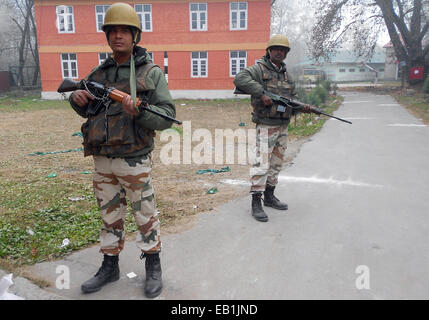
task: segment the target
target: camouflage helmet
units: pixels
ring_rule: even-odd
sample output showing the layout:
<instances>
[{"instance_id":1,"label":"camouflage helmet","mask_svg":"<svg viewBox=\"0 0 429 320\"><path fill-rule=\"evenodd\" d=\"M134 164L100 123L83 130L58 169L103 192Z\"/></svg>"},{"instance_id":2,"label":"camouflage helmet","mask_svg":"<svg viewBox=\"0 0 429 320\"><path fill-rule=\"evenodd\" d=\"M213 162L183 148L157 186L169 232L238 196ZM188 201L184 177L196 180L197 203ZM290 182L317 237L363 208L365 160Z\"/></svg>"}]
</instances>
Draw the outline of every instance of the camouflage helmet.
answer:
<instances>
[{"instance_id":1,"label":"camouflage helmet","mask_svg":"<svg viewBox=\"0 0 429 320\"><path fill-rule=\"evenodd\" d=\"M107 34L108 29L109 26L122 25L130 26L133 32L135 43L138 43L140 39L141 29L140 20L138 16L136 11L129 4L123 3L118 2L111 5L105 14L104 23L102 26L102 30Z\"/></svg>"},{"instance_id":2,"label":"camouflage helmet","mask_svg":"<svg viewBox=\"0 0 429 320\"><path fill-rule=\"evenodd\" d=\"M285 47L287 52L290 50L290 46L288 38L286 36L279 34L274 34L270 39L267 45L266 49L267 51L270 47L277 46Z\"/></svg>"}]
</instances>

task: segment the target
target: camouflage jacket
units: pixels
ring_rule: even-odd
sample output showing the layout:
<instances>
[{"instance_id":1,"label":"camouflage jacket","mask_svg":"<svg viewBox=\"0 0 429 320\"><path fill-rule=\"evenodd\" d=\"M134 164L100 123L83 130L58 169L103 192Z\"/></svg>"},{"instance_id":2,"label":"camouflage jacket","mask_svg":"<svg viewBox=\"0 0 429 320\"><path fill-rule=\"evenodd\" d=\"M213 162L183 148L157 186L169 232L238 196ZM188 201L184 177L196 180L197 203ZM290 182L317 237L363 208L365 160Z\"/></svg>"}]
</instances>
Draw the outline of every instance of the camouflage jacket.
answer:
<instances>
[{"instance_id":1,"label":"camouflage jacket","mask_svg":"<svg viewBox=\"0 0 429 320\"><path fill-rule=\"evenodd\" d=\"M237 88L246 93L251 94L251 103L253 107L252 122L270 125L284 125L289 123L293 111L288 107L286 112L278 112L276 102L271 106L265 107L260 99L264 90L280 95L295 96L295 87L293 82L286 70L286 65L282 63L280 70L277 70L265 55L254 65L241 70L235 77L234 82Z\"/></svg>"},{"instance_id":2,"label":"camouflage jacket","mask_svg":"<svg viewBox=\"0 0 429 320\"><path fill-rule=\"evenodd\" d=\"M135 117L128 115L123 109L121 103L113 101L108 107L104 107L95 115L88 114L88 106L81 108L75 104L70 96L69 100L73 109L81 116L88 119L81 127L84 138L84 155L99 155L111 157L135 157L147 155L153 150L155 130L163 130L172 126L171 122L149 112L144 112L141 116ZM149 108L175 118L176 111L162 70L157 66L153 64L145 49L137 47L135 58L137 87L137 97L148 100ZM114 87L122 92L130 93L129 81L130 73L130 61L119 65L111 58L107 58L104 63L97 67L88 75L87 79L100 83L107 87Z\"/></svg>"}]
</instances>

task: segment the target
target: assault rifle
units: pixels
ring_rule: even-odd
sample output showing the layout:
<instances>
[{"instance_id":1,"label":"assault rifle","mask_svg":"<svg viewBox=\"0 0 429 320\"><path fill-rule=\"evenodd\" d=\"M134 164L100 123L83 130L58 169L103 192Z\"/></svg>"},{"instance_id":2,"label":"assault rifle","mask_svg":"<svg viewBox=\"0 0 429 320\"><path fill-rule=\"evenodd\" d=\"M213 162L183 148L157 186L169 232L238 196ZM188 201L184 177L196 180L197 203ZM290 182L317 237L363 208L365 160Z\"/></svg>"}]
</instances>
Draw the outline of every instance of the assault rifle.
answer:
<instances>
[{"instance_id":1,"label":"assault rifle","mask_svg":"<svg viewBox=\"0 0 429 320\"><path fill-rule=\"evenodd\" d=\"M278 95L265 90L264 89L264 94L271 98L274 102L278 103L280 108L279 111L284 113L286 110L285 108L288 107L292 108L292 110L301 111L307 108L313 113L320 115L321 114L347 123L352 124L352 122L332 115L324 112L319 108L307 105L301 102L288 97ZM248 94L236 88L233 94ZM282 106L284 109L281 109Z\"/></svg>"},{"instance_id":2,"label":"assault rifle","mask_svg":"<svg viewBox=\"0 0 429 320\"><path fill-rule=\"evenodd\" d=\"M83 80L77 81L67 78L65 78L58 88L57 92L61 93L73 91L80 89L85 90L93 97L95 101L88 106L88 113L94 115L98 113L102 108L102 107L110 104L111 100L121 102L128 94L114 88L108 88L101 84L93 81ZM156 111L148 108L147 105L147 101L142 100L137 97L136 100L136 107L139 107L145 111L150 112L180 125L182 122L178 120Z\"/></svg>"}]
</instances>

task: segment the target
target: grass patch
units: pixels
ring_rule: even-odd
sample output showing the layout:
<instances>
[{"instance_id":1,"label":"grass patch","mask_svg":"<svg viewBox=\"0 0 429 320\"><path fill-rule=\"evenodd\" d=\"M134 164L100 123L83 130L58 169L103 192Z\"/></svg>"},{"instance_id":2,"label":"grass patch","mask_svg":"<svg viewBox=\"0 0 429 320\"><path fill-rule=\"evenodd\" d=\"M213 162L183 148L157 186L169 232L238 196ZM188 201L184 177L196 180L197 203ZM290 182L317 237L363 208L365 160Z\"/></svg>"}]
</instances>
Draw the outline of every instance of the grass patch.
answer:
<instances>
[{"instance_id":1,"label":"grass patch","mask_svg":"<svg viewBox=\"0 0 429 320\"><path fill-rule=\"evenodd\" d=\"M408 111L418 118L422 120L425 124L429 124L429 98L427 94L419 93L412 96L404 95L400 93L394 93L393 96L400 104L406 107Z\"/></svg>"},{"instance_id":2,"label":"grass patch","mask_svg":"<svg viewBox=\"0 0 429 320\"><path fill-rule=\"evenodd\" d=\"M23 97L19 97L10 95L12 96L5 96L0 98L0 111L11 112L25 112L30 111L52 109L63 108L69 108L70 106L69 102L64 100L41 100L40 96L34 95Z\"/></svg>"}]
</instances>

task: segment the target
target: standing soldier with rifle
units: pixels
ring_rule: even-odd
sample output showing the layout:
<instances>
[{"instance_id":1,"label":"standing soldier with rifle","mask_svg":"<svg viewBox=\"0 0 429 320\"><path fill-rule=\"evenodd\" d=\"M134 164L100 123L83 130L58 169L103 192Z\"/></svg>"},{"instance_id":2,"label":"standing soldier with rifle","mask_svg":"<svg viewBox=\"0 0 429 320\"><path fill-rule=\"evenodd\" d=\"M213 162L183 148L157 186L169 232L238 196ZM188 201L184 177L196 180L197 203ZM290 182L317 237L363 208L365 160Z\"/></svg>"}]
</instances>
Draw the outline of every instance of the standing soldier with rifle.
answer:
<instances>
[{"instance_id":1,"label":"standing soldier with rifle","mask_svg":"<svg viewBox=\"0 0 429 320\"><path fill-rule=\"evenodd\" d=\"M139 230L136 241L137 246L141 251L141 259L145 258L146 279L144 290L146 296L152 298L158 296L162 289L161 267L159 254L161 249L160 230L151 178L151 152L154 147L155 130L164 130L172 125L171 121L144 110L148 108L173 118L176 111L163 73L160 68L152 63L149 55L144 48L137 46L141 35L140 21L136 12L130 5L123 3L114 3L106 13L103 28L109 45L113 52L112 56L90 73L87 79L109 87L113 87L131 94L124 97L122 103L111 100L100 99L90 90L75 90L70 97L70 104L79 115L88 119L81 127L84 138L84 156L93 155L95 170L93 186L103 222L100 239L101 251L104 255L102 265L94 277L82 284L81 288L84 293L99 291L106 283L119 280L119 254L124 247L125 237L124 222L127 211L126 196L130 199L133 214ZM139 100L146 102L137 106L135 102Z\"/></svg>"},{"instance_id":2,"label":"standing soldier with rifle","mask_svg":"<svg viewBox=\"0 0 429 320\"><path fill-rule=\"evenodd\" d=\"M284 164L288 137L288 126L291 117L297 111L291 108L274 101L264 91L282 96L291 96L295 95L294 85L286 69L284 61L290 48L288 39L283 35L273 35L266 48L266 54L254 65L242 70L235 76L234 83L238 90L251 95L251 104L253 108L252 120L256 125L256 149L255 160L251 169L251 188L250 192L252 196L251 213L256 220L264 222L268 221L268 217L264 211L261 201L262 193L264 193L264 205L280 210L287 210L289 206L274 196L274 191L278 181L278 176ZM311 113L311 107L307 105L299 110L300 112Z\"/></svg>"}]
</instances>

